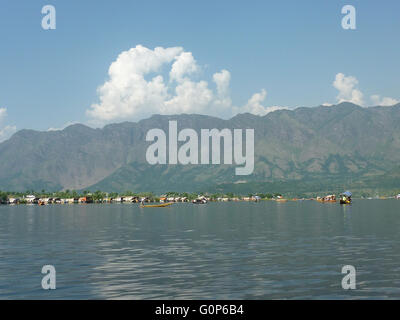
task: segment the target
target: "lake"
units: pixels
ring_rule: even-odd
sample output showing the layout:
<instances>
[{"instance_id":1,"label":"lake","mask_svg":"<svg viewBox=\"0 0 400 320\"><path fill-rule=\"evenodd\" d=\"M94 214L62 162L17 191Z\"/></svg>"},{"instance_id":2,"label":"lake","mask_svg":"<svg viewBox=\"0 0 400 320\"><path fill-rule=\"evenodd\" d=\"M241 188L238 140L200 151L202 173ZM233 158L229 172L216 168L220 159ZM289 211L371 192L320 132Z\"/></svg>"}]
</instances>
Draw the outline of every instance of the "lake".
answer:
<instances>
[{"instance_id":1,"label":"lake","mask_svg":"<svg viewBox=\"0 0 400 320\"><path fill-rule=\"evenodd\" d=\"M349 299L370 298L377 299L400 298L400 200L354 200L353 205L326 204L310 201L279 203L269 200L256 203L210 203L206 205L176 204L167 208L140 208L135 204L54 205L42 206L0 206L0 299ZM43 290L41 286L42 277L41 270L44 265L53 265L56 270L56 290ZM344 276L341 272L344 265L353 265L356 269L356 290L343 290L341 283Z\"/></svg>"}]
</instances>

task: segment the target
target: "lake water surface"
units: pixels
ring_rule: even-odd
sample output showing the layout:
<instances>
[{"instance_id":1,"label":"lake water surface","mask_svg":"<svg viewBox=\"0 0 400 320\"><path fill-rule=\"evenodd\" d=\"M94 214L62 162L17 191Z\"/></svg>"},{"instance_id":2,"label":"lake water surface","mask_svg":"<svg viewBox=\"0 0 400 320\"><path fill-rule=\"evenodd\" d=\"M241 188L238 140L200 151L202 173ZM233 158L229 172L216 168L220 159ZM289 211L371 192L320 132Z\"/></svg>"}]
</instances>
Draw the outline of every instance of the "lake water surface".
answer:
<instances>
[{"instance_id":1,"label":"lake water surface","mask_svg":"<svg viewBox=\"0 0 400 320\"><path fill-rule=\"evenodd\" d=\"M141 209L135 204L21 206L0 206L0 299L315 299L400 298L400 200L355 200L351 207L307 201L280 203L265 201L258 203L210 203L206 205L176 204L168 208L151 208ZM52 265L56 268L57 289L49 291L41 289L41 270L43 265ZM357 290L342 290L343 265L353 265L357 271Z\"/></svg>"}]
</instances>

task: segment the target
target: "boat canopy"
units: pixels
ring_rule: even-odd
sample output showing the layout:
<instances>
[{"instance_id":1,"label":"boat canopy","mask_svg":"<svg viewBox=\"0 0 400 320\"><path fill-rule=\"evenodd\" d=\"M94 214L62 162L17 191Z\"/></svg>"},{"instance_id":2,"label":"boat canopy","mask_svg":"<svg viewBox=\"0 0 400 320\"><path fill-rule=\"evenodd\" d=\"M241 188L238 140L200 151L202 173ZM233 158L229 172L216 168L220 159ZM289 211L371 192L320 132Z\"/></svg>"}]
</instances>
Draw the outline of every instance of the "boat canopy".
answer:
<instances>
[{"instance_id":1,"label":"boat canopy","mask_svg":"<svg viewBox=\"0 0 400 320\"><path fill-rule=\"evenodd\" d=\"M349 191L347 191L342 194L345 195L347 197L351 197L352 195L353 194Z\"/></svg>"}]
</instances>

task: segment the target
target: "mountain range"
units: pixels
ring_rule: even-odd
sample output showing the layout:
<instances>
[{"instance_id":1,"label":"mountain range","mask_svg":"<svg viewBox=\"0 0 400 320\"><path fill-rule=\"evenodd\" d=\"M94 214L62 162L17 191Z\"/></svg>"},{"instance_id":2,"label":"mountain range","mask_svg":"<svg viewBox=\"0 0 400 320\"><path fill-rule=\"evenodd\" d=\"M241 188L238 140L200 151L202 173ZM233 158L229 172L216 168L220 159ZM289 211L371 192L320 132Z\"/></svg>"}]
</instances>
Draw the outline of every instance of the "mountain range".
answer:
<instances>
[{"instance_id":1,"label":"mountain range","mask_svg":"<svg viewBox=\"0 0 400 320\"><path fill-rule=\"evenodd\" d=\"M0 189L16 191L37 190L60 190L64 189L113 191L122 192L128 190L136 192L149 191L160 193L168 191L234 191L243 193L259 191L307 192L338 189L350 186L361 189L387 188L392 189L400 188L400 104L390 107L375 107L365 108L347 102L332 106L303 107L292 110L279 110L263 116L240 114L228 120L196 114L168 115L156 115L138 122L126 122L107 125L99 130L80 124L72 125L62 130L41 132L32 130L21 130L0 144ZM168 133L169 120L177 120L178 130L190 127L199 133L201 129L247 129L255 129L255 161L253 174L248 176L235 176L235 165L149 165L145 158L146 151L151 142L145 142L146 133L151 129L159 128Z\"/></svg>"}]
</instances>

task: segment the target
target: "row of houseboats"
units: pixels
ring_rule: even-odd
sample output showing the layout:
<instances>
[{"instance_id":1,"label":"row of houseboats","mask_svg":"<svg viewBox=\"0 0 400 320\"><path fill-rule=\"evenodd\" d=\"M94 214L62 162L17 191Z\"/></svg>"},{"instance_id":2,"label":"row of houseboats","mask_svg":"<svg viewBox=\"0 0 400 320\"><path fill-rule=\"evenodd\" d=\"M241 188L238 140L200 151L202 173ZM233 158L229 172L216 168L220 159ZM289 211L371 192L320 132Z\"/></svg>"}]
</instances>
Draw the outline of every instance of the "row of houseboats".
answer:
<instances>
[{"instance_id":1,"label":"row of houseboats","mask_svg":"<svg viewBox=\"0 0 400 320\"><path fill-rule=\"evenodd\" d=\"M40 198L33 195L29 195L22 198L14 198L12 197L8 198L5 204L17 204L21 203L42 205L53 204L72 204L103 203L141 203L141 204L153 202L155 201L147 197L131 196L127 196L111 198L107 197L99 200L94 200L92 196L86 196L74 198ZM163 196L159 198L159 204L174 203L183 203L206 204L211 201L223 202L234 201L248 201L257 202L262 200L259 196L240 197L235 197L231 198L227 197L219 197L215 199L205 196L198 196L196 199L192 200L186 197L165 197ZM333 194L308 200L314 200L323 203L335 203L339 201L340 204L352 204L352 192L347 191L337 196ZM271 200L278 202L287 202L289 200L281 196L279 196ZM395 198L400 200L400 193ZM291 199L294 200L306 200L308 199Z\"/></svg>"}]
</instances>

